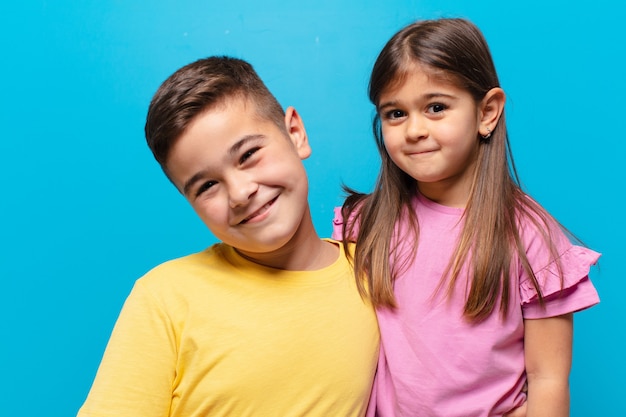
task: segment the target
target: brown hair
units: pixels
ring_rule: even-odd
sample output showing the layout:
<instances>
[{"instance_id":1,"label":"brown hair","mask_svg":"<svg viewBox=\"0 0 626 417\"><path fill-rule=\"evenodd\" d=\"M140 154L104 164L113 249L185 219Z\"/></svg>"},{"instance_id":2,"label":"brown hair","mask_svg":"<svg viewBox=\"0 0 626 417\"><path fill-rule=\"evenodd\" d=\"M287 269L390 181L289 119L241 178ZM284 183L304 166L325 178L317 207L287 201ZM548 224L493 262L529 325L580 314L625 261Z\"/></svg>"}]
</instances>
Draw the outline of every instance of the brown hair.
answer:
<instances>
[{"instance_id":1,"label":"brown hair","mask_svg":"<svg viewBox=\"0 0 626 417\"><path fill-rule=\"evenodd\" d=\"M276 124L281 131L285 131L284 118L284 111L250 64L240 59L224 56L216 56L198 60L179 69L164 81L155 94L150 104L145 125L145 134L148 146L167 176L166 164L171 148L196 116L215 106L222 105L229 99L238 98L251 99L259 116Z\"/></svg>"},{"instance_id":2,"label":"brown hair","mask_svg":"<svg viewBox=\"0 0 626 417\"><path fill-rule=\"evenodd\" d=\"M448 291L452 291L463 264L469 262L471 278L464 313L471 320L480 321L492 313L499 300L501 314L505 316L508 310L511 259L516 252L525 270L529 274L542 302L543 298L536 279L527 259L518 228L519 216L527 217L544 233L544 237L554 255L555 247L549 234L550 215L521 190L510 150L504 115L503 113L489 140L476 137L480 143L470 195L464 213L465 223L457 246L444 277L449 275ZM343 207L344 227L344 241L356 239L356 248L353 261L360 293L369 295L376 306L395 307L393 281L399 272L410 260L409 255L401 260L394 250L394 225L402 219L408 218L414 241L413 254L417 248L419 226L411 205L417 191L415 180L399 168L391 159L384 145L379 114L373 119L373 131L382 161L374 191L367 196L345 187L349 194ZM480 30L471 22L461 19L439 19L416 22L402 29L391 38L379 54L372 71L369 86L369 99L376 107L383 92L400 84L416 64L469 92L478 104L488 91L499 86L496 70L487 44ZM489 250L472 250L477 248L489 248ZM366 277L367 289L363 284Z\"/></svg>"}]
</instances>

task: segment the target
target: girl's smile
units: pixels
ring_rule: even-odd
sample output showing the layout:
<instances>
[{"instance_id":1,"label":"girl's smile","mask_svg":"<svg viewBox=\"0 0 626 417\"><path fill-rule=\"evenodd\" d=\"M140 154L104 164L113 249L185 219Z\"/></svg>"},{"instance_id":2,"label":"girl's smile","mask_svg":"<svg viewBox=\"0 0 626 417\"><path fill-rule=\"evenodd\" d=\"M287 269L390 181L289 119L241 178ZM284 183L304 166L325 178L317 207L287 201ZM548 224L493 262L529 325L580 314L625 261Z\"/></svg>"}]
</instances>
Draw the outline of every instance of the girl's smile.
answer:
<instances>
[{"instance_id":1,"label":"girl's smile","mask_svg":"<svg viewBox=\"0 0 626 417\"><path fill-rule=\"evenodd\" d=\"M480 125L480 108L469 93L448 82L444 82L430 75L422 65L413 65L403 83L396 87L381 94L379 112L385 146L390 157L400 168L417 181L417 186L422 194L442 204L463 207L467 200L475 165L475 161L479 145L478 133Z\"/></svg>"}]
</instances>

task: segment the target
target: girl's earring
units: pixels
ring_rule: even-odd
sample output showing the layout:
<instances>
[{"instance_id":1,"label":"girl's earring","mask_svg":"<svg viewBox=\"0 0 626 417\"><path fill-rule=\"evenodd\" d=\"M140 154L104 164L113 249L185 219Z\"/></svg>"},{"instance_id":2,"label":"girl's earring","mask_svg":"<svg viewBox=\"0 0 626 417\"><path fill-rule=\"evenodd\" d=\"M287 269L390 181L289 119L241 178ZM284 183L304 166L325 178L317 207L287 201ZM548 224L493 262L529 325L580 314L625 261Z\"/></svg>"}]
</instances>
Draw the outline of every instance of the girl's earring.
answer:
<instances>
[{"instance_id":1,"label":"girl's earring","mask_svg":"<svg viewBox=\"0 0 626 417\"><path fill-rule=\"evenodd\" d=\"M492 133L492 132L487 126L486 131L487 129L487 134L483 136L484 135L481 135L483 140L486 140L490 138Z\"/></svg>"}]
</instances>

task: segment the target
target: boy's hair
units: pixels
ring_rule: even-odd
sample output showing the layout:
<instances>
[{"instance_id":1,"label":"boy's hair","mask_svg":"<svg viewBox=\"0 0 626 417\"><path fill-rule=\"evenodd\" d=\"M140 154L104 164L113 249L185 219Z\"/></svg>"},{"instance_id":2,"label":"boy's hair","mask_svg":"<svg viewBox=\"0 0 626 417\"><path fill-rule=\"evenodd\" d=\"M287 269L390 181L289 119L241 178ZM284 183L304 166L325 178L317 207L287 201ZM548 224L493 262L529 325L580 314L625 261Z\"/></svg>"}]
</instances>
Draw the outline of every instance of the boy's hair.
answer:
<instances>
[{"instance_id":1,"label":"boy's hair","mask_svg":"<svg viewBox=\"0 0 626 417\"><path fill-rule=\"evenodd\" d=\"M163 82L151 100L145 126L145 134L148 146L165 173L167 174L166 164L172 147L194 119L201 113L217 106L224 105L230 100L240 98L247 99L253 104L258 115L262 118L274 122L282 132L286 130L284 123L284 110L249 63L240 59L224 56L215 56L198 60L179 69Z\"/></svg>"},{"instance_id":2,"label":"boy's hair","mask_svg":"<svg viewBox=\"0 0 626 417\"><path fill-rule=\"evenodd\" d=\"M470 195L464 212L465 224L457 247L449 267L448 291L452 291L463 264L469 260L470 288L465 307L465 314L469 319L478 321L488 317L500 300L500 310L504 317L508 310L510 261L516 252L538 291L541 303L542 298L537 281L529 265L518 231L518 217L526 216L544 231L550 215L525 195L520 188L512 157L503 113L489 140L476 137L480 144ZM378 106L381 94L401 84L417 64L431 76L453 84L471 94L478 104L490 89L499 86L496 70L487 44L480 30L471 22L461 19L437 19L417 22L403 28L392 37L380 52L372 71L369 86L369 98L374 105ZM343 208L344 224L344 240L357 236L354 264L357 278L368 277L368 290L363 289L362 279L357 279L360 291L369 293L374 303L380 306L394 307L393 282L400 269L408 264L410 254L399 260L392 239L395 223L407 217L414 237L413 255L417 247L419 228L411 204L417 192L416 181L399 168L391 159L385 148L379 114L373 119L373 130L382 162L373 194L364 195L347 188L349 195ZM554 246L547 231L544 237L554 253Z\"/></svg>"}]
</instances>

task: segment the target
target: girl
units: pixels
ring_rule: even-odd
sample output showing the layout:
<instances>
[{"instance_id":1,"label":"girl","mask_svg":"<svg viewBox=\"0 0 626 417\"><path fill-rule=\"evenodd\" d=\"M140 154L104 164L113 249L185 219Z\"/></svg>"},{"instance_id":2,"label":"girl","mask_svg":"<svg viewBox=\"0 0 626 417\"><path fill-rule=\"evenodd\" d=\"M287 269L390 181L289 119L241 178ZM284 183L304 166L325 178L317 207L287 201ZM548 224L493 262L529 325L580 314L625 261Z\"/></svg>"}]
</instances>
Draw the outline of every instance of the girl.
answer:
<instances>
[{"instance_id":1,"label":"girl","mask_svg":"<svg viewBox=\"0 0 626 417\"><path fill-rule=\"evenodd\" d=\"M351 191L339 217L335 223L335 237L356 241L354 266L362 294L368 294L377 306L382 344L370 415L470 417L516 415L560 417L569 415L568 375L571 367L573 322L571 313L594 305L600 300L587 275L600 254L571 244L560 225L540 206L521 190L510 153L504 117L505 95L499 83L489 49L479 29L464 19L442 19L411 24L394 35L379 54L370 78L369 96L377 111L373 125L382 163L374 193L364 195Z\"/></svg>"}]
</instances>

